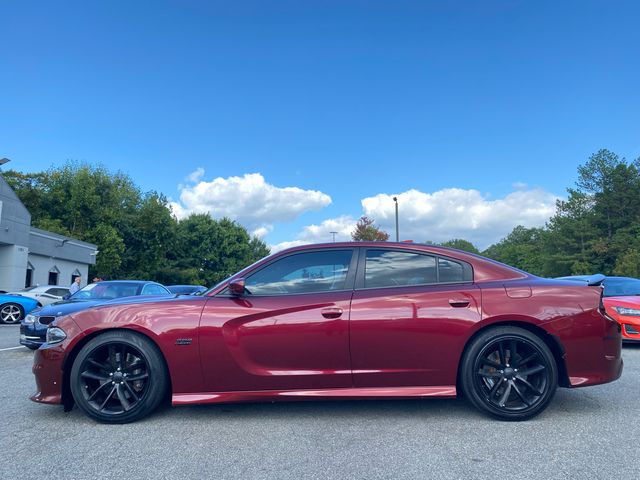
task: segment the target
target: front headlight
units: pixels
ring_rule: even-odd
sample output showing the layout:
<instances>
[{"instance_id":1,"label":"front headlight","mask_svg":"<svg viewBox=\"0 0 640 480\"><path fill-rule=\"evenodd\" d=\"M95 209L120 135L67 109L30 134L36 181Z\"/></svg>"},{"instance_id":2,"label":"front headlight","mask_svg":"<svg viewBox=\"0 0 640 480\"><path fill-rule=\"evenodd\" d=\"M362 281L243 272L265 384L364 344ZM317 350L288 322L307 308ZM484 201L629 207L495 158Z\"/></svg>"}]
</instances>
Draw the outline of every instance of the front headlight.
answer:
<instances>
[{"instance_id":1,"label":"front headlight","mask_svg":"<svg viewBox=\"0 0 640 480\"><path fill-rule=\"evenodd\" d=\"M614 307L618 314L628 316L640 316L640 309L637 309L625 307L621 307L617 306L619 307Z\"/></svg>"},{"instance_id":2,"label":"front headlight","mask_svg":"<svg viewBox=\"0 0 640 480\"><path fill-rule=\"evenodd\" d=\"M37 316L30 314L28 314L24 319L24 323L27 324L34 324L36 321Z\"/></svg>"},{"instance_id":3,"label":"front headlight","mask_svg":"<svg viewBox=\"0 0 640 480\"><path fill-rule=\"evenodd\" d=\"M62 342L66 338L66 334L61 328L57 327L48 327L46 334L46 342L49 344L54 344Z\"/></svg>"}]
</instances>

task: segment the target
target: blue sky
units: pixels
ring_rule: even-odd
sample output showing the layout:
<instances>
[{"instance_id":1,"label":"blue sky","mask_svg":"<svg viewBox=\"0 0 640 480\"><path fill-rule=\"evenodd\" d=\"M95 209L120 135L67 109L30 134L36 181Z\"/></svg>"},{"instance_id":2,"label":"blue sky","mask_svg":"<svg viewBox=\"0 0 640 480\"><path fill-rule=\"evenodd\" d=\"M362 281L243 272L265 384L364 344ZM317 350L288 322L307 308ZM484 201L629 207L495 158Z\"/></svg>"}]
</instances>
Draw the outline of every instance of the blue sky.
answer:
<instances>
[{"instance_id":1,"label":"blue sky","mask_svg":"<svg viewBox=\"0 0 640 480\"><path fill-rule=\"evenodd\" d=\"M401 237L422 241L463 236L484 247L506 233L517 223L540 225L553 211L553 201L575 182L576 167L599 148L608 148L628 158L640 157L640 32L637 26L640 10L637 2L578 1L559 2L489 1L338 1L12 2L0 0L3 40L0 45L0 155L12 158L11 168L35 172L74 159L128 172L144 190L159 190L175 201L177 214L201 211L230 215L272 244L330 240L329 230L345 237L356 218L366 212L392 232L393 195L400 195Z\"/></svg>"}]
</instances>

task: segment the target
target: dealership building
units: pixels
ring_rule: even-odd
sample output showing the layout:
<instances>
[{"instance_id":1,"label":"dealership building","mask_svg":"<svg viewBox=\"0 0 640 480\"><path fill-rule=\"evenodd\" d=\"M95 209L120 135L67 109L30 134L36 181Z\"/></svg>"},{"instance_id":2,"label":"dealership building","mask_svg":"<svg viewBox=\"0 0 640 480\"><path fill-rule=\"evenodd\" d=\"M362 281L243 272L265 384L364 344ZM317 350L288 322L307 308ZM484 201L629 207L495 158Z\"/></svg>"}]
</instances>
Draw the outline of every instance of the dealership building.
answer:
<instances>
[{"instance_id":1,"label":"dealership building","mask_svg":"<svg viewBox=\"0 0 640 480\"><path fill-rule=\"evenodd\" d=\"M28 286L41 285L54 285L69 286L79 274L82 278L82 284L86 284L89 265L95 264L96 256L98 252L96 245L36 228L31 226L31 215L0 173L0 290L7 291L19 290Z\"/></svg>"}]
</instances>

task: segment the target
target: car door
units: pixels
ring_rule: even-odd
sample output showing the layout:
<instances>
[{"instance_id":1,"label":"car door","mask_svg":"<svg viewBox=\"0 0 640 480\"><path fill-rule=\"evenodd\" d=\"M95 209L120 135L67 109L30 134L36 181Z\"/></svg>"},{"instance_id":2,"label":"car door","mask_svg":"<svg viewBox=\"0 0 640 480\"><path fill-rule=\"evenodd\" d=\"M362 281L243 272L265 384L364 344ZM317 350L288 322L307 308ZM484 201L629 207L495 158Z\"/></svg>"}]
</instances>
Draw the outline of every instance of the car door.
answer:
<instances>
[{"instance_id":1,"label":"car door","mask_svg":"<svg viewBox=\"0 0 640 480\"><path fill-rule=\"evenodd\" d=\"M293 253L280 257L245 276L246 293L240 297L231 295L228 289L209 299L203 311L199 332L202 363L206 388L211 391L317 389L347 387L352 385L349 350L349 310L353 287L356 258L353 248L329 248Z\"/></svg>"},{"instance_id":2,"label":"car door","mask_svg":"<svg viewBox=\"0 0 640 480\"><path fill-rule=\"evenodd\" d=\"M407 250L386 248L368 248L361 251L356 286L351 307L351 335L350 344L355 387L406 386L448 386L456 384L456 369L461 349L461 333L471 324L480 320L481 292L473 283L471 266L465 262L436 255Z\"/></svg>"}]
</instances>

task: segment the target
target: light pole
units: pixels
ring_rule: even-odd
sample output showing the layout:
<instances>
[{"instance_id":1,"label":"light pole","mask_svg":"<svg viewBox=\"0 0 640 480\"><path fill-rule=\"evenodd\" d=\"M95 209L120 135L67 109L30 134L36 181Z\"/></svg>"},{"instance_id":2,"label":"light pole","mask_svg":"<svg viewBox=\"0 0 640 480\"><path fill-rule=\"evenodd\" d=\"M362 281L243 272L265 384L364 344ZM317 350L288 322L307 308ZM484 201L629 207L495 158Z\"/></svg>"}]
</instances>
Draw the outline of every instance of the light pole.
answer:
<instances>
[{"instance_id":1,"label":"light pole","mask_svg":"<svg viewBox=\"0 0 640 480\"><path fill-rule=\"evenodd\" d=\"M399 229L398 210L398 204L397 197L393 197L393 199L395 203L395 212L396 232L396 242L399 242Z\"/></svg>"},{"instance_id":2,"label":"light pole","mask_svg":"<svg viewBox=\"0 0 640 480\"><path fill-rule=\"evenodd\" d=\"M335 241L336 235L339 232L333 231L331 231L330 234L332 234L333 243L335 243L336 239Z\"/></svg>"}]
</instances>

